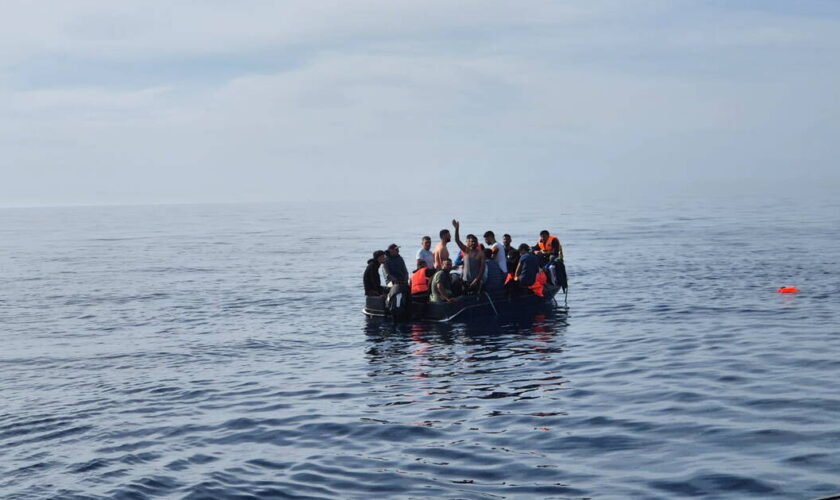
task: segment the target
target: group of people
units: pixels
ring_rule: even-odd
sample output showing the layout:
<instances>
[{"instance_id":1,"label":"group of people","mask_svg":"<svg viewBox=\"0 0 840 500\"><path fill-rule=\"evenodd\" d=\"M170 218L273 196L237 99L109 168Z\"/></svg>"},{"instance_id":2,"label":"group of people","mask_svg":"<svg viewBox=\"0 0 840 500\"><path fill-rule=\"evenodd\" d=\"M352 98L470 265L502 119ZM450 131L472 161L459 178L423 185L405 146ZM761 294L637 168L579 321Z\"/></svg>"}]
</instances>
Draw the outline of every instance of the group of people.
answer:
<instances>
[{"instance_id":1,"label":"group of people","mask_svg":"<svg viewBox=\"0 0 840 500\"><path fill-rule=\"evenodd\" d=\"M474 234L467 234L465 243L461 240L460 223L453 219L455 242L459 250L454 260L450 257L448 245L451 241L451 233L447 228L439 231L440 241L432 251L432 239L425 235L421 240L421 246L416 255L416 269L410 273L400 252L400 247L394 243L390 244L386 251L376 250L369 261L363 277L365 294L369 296L385 296L389 289L402 288L410 289L412 300L428 300L432 302L451 302L464 295L478 294L482 291L495 292L507 289L513 294L532 293L542 297L547 282L556 285L566 291L567 284L562 245L557 237L552 235L546 230L541 231L538 242L532 247L524 242L517 247L511 245L511 235L504 234L501 242L497 241L493 231L485 231L483 246ZM380 278L380 266L384 271L388 288L382 286ZM456 268L461 272L453 273Z\"/></svg>"}]
</instances>

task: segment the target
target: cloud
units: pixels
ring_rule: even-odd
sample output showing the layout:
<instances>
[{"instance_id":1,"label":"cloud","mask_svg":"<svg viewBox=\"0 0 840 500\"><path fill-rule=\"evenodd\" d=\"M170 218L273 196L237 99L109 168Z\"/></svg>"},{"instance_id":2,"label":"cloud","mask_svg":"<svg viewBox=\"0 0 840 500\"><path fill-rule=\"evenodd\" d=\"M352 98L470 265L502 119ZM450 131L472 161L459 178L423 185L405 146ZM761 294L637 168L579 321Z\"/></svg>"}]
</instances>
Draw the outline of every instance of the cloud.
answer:
<instances>
[{"instance_id":1,"label":"cloud","mask_svg":"<svg viewBox=\"0 0 840 500\"><path fill-rule=\"evenodd\" d=\"M562 183L583 197L592 192L662 189L754 178L780 182L794 178L792 166L807 170L811 179L834 179L840 70L831 55L839 40L836 19L681 2L532 3L445 2L223 3L111 3L90 1L70 8L61 4L41 17L26 3L14 4L0 26L8 29L19 50L0 50L0 147L4 152L0 202L48 201L183 201L406 197L420 185L439 195L511 192L545 192Z\"/></svg>"}]
</instances>

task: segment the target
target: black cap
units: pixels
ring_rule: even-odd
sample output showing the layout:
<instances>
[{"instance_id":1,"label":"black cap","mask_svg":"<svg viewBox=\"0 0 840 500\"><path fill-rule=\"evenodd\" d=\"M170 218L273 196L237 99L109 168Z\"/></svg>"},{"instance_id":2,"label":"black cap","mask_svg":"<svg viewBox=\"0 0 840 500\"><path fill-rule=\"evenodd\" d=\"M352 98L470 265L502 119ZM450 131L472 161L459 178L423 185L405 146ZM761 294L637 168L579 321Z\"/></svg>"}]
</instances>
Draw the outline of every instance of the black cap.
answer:
<instances>
[{"instance_id":1,"label":"black cap","mask_svg":"<svg viewBox=\"0 0 840 500\"><path fill-rule=\"evenodd\" d=\"M391 250L400 248L398 244L392 243L386 248L390 251Z\"/></svg>"}]
</instances>

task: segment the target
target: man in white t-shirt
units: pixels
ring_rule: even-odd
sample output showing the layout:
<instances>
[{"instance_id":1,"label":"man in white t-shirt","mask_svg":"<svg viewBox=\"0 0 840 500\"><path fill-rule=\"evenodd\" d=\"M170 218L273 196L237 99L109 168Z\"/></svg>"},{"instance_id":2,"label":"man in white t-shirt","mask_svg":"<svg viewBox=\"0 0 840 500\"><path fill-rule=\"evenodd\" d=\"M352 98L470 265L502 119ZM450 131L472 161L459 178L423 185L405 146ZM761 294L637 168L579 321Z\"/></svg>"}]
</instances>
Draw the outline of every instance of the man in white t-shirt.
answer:
<instances>
[{"instance_id":1,"label":"man in white t-shirt","mask_svg":"<svg viewBox=\"0 0 840 500\"><path fill-rule=\"evenodd\" d=\"M424 260L427 264L427 269L434 269L434 258L433 254L430 250L431 246L431 240L430 236L424 236L421 240L421 247L418 251L416 257L417 260Z\"/></svg>"},{"instance_id":2,"label":"man in white t-shirt","mask_svg":"<svg viewBox=\"0 0 840 500\"><path fill-rule=\"evenodd\" d=\"M507 261L504 247L500 242L496 241L493 231L488 231L484 233L484 239L486 244L486 248L492 251L493 258L504 274L508 273Z\"/></svg>"}]
</instances>

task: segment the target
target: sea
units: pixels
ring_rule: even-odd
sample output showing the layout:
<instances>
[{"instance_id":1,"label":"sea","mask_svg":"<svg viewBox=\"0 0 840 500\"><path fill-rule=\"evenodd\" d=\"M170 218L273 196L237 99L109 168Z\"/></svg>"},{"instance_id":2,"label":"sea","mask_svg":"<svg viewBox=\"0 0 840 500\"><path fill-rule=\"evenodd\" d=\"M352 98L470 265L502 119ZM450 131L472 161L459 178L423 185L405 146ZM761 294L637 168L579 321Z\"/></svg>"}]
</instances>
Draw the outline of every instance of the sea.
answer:
<instances>
[{"instance_id":1,"label":"sea","mask_svg":"<svg viewBox=\"0 0 840 500\"><path fill-rule=\"evenodd\" d=\"M458 203L430 206L383 203L290 203L0 208L0 497L7 499L239 499L286 498L491 499L526 498L662 499L693 498L818 499L840 494L840 199L726 199L609 201L547 204ZM460 219L464 233L511 233L514 243L534 243L543 228L563 242L569 281L568 307L449 324L376 321L363 316L362 274L372 251L397 242L410 267L421 237L451 226L452 218ZM781 286L798 286L799 293L777 294Z\"/></svg>"}]
</instances>

